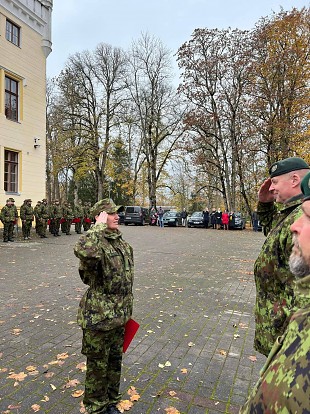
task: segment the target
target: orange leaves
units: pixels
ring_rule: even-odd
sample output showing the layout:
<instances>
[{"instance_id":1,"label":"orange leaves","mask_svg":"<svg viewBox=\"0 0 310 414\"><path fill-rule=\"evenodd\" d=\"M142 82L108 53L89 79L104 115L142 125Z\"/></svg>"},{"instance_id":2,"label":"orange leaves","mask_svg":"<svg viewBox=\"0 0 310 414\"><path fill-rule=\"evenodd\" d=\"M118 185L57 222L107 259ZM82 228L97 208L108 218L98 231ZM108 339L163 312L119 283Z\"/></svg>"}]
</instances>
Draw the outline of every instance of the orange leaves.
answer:
<instances>
[{"instance_id":1,"label":"orange leaves","mask_svg":"<svg viewBox=\"0 0 310 414\"><path fill-rule=\"evenodd\" d=\"M71 395L72 397L77 398L81 397L84 393L84 390L75 390Z\"/></svg>"},{"instance_id":2,"label":"orange leaves","mask_svg":"<svg viewBox=\"0 0 310 414\"><path fill-rule=\"evenodd\" d=\"M16 381L14 385L14 386L18 385L18 382L20 382L24 380L27 376L28 375L23 372L21 372L17 374L13 372L14 373L12 373L6 378L14 379Z\"/></svg>"},{"instance_id":3,"label":"orange leaves","mask_svg":"<svg viewBox=\"0 0 310 414\"><path fill-rule=\"evenodd\" d=\"M122 413L124 413L124 411L128 411L132 408L133 404L130 400L121 400L117 405L118 410Z\"/></svg>"},{"instance_id":4,"label":"orange leaves","mask_svg":"<svg viewBox=\"0 0 310 414\"><path fill-rule=\"evenodd\" d=\"M128 411L132 408L134 402L138 401L140 398L140 396L136 390L136 388L132 386L131 386L127 392L127 393L130 397L130 399L128 400L121 400L117 405L117 407L121 413L125 413L123 412Z\"/></svg>"},{"instance_id":5,"label":"orange leaves","mask_svg":"<svg viewBox=\"0 0 310 414\"><path fill-rule=\"evenodd\" d=\"M176 408L172 407L169 407L165 409L165 412L168 414L181 414Z\"/></svg>"}]
</instances>

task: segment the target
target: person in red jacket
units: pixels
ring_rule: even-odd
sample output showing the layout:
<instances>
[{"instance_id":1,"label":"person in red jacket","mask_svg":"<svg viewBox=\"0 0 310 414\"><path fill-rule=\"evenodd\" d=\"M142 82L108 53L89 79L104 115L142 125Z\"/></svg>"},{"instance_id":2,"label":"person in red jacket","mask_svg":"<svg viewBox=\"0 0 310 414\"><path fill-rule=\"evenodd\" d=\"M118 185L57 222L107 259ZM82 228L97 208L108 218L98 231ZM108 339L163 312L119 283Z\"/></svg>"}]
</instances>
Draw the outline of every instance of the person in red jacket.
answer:
<instances>
[{"instance_id":1,"label":"person in red jacket","mask_svg":"<svg viewBox=\"0 0 310 414\"><path fill-rule=\"evenodd\" d=\"M222 214L222 222L224 230L228 230L229 216L228 212L226 209Z\"/></svg>"}]
</instances>

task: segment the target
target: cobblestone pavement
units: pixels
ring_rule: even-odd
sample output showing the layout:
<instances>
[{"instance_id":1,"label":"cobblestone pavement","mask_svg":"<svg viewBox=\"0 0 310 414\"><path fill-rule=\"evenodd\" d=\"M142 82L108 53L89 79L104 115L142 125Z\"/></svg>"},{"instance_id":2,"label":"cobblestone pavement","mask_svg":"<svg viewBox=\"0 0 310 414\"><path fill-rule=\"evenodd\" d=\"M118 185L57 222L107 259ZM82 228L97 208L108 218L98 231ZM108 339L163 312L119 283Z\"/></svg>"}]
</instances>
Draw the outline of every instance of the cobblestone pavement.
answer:
<instances>
[{"instance_id":1,"label":"cobblestone pavement","mask_svg":"<svg viewBox=\"0 0 310 414\"><path fill-rule=\"evenodd\" d=\"M123 398L128 399L127 390L133 385L141 397L128 412L132 414L166 413L167 407L174 407L182 414L201 414L236 413L256 380L265 358L253 350L254 321L253 312L255 293L253 278L253 264L265 237L249 230L239 231L223 231L199 229L120 226L124 236L134 247L136 270L134 288L135 298L134 317L140 324L140 328L123 359L122 386ZM78 263L72 249L78 237L72 229L72 235L57 238L39 239L34 235L31 241L17 240L13 243L0 243L0 330L0 413L26 414L36 412L59 414L79 413L84 376L83 368L84 356L80 354L82 332L76 323L76 312L79 300L85 288L78 276Z\"/></svg>"}]
</instances>

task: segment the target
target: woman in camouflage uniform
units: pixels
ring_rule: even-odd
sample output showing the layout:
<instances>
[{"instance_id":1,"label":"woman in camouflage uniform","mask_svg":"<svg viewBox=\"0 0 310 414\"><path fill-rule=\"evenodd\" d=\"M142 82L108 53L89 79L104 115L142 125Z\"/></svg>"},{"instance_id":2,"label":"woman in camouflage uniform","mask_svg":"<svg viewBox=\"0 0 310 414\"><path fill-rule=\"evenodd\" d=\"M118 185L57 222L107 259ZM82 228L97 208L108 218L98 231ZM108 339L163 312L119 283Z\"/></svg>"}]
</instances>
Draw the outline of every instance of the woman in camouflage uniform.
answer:
<instances>
[{"instance_id":1,"label":"woman in camouflage uniform","mask_svg":"<svg viewBox=\"0 0 310 414\"><path fill-rule=\"evenodd\" d=\"M124 326L131 316L133 305L132 285L134 272L133 253L132 247L122 239L122 235L118 228L118 213L123 207L117 206L107 198L95 204L92 210L92 214L96 220L95 225L85 234L79 240L74 249L74 253L80 260L79 273L83 282L90 286L80 301L78 316L78 323L83 329L82 353L87 356L87 369L85 383L84 405L88 413L99 413L116 414L120 413L116 406L120 398L119 392L123 344L124 340Z\"/></svg>"}]
</instances>

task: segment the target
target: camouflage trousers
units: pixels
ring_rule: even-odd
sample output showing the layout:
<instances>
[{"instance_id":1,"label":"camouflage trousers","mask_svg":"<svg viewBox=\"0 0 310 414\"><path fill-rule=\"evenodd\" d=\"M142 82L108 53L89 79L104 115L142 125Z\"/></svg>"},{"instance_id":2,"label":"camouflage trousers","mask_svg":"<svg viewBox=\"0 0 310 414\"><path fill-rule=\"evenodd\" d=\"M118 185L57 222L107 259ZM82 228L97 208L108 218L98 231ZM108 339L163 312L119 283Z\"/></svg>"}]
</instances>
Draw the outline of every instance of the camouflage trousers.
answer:
<instances>
[{"instance_id":1,"label":"camouflage trousers","mask_svg":"<svg viewBox=\"0 0 310 414\"><path fill-rule=\"evenodd\" d=\"M82 222L83 218L79 218L80 220L80 222L76 222L75 225L75 231L77 234L81 234L82 226Z\"/></svg>"},{"instance_id":2,"label":"camouflage trousers","mask_svg":"<svg viewBox=\"0 0 310 414\"><path fill-rule=\"evenodd\" d=\"M14 221L9 221L11 222L7 222L3 223L3 240L5 241L12 240L13 238L14 225Z\"/></svg>"},{"instance_id":3,"label":"camouflage trousers","mask_svg":"<svg viewBox=\"0 0 310 414\"><path fill-rule=\"evenodd\" d=\"M23 236L24 238L29 237L30 237L30 235L32 224L32 220L23 220L22 223L22 230Z\"/></svg>"},{"instance_id":4,"label":"camouflage trousers","mask_svg":"<svg viewBox=\"0 0 310 414\"><path fill-rule=\"evenodd\" d=\"M91 330L85 329L83 332L82 352L87 358L86 364L87 368L85 382L85 392L83 402L88 413L105 413L108 405L117 403L120 399L119 389L120 385L122 354L124 335L124 328L122 327L106 331Z\"/></svg>"}]
</instances>

